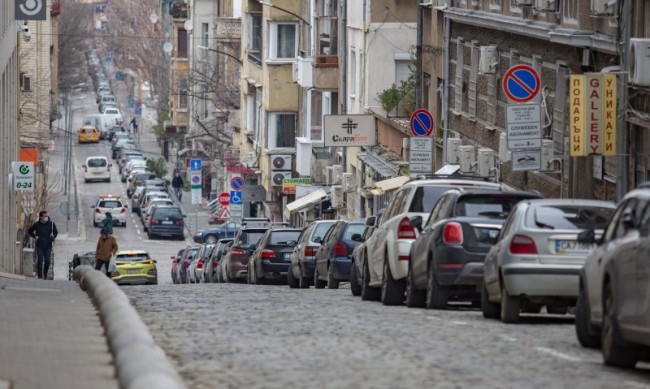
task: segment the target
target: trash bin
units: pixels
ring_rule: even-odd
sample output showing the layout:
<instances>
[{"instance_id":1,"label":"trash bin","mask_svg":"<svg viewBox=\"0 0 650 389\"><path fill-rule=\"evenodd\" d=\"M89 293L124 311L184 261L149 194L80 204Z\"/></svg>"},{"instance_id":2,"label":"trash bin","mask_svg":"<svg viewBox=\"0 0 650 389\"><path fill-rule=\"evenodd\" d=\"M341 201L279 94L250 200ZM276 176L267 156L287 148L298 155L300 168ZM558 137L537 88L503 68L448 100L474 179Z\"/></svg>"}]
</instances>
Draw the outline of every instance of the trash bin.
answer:
<instances>
[{"instance_id":1,"label":"trash bin","mask_svg":"<svg viewBox=\"0 0 650 389\"><path fill-rule=\"evenodd\" d=\"M21 275L33 277L35 273L34 274L35 266L35 250L32 248L22 248L21 267Z\"/></svg>"}]
</instances>

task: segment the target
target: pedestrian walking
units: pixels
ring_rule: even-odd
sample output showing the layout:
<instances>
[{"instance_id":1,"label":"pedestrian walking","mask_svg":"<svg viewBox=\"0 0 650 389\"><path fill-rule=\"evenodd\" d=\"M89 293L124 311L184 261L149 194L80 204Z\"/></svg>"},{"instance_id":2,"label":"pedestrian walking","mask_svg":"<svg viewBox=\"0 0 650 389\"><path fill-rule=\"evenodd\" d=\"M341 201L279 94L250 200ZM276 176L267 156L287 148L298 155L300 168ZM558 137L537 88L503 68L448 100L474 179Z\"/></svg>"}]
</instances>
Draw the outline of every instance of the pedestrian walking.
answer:
<instances>
[{"instance_id":1,"label":"pedestrian walking","mask_svg":"<svg viewBox=\"0 0 650 389\"><path fill-rule=\"evenodd\" d=\"M28 230L28 234L36 240L37 268L37 274L38 278L47 279L51 260L53 243L58 235L58 231L55 223L50 220L47 211L39 211L39 218Z\"/></svg>"},{"instance_id":2,"label":"pedestrian walking","mask_svg":"<svg viewBox=\"0 0 650 389\"><path fill-rule=\"evenodd\" d=\"M100 232L100 236L98 240L95 255L95 269L101 271L105 265L105 274L109 277L111 277L111 273L109 271L109 266L111 258L116 254L118 250L118 246L116 240L114 236L109 234L108 229L102 228Z\"/></svg>"},{"instance_id":3,"label":"pedestrian walking","mask_svg":"<svg viewBox=\"0 0 650 389\"><path fill-rule=\"evenodd\" d=\"M113 233L113 220L112 215L110 212L106 212L105 215L105 219L102 220L102 228L106 229L111 236Z\"/></svg>"},{"instance_id":4,"label":"pedestrian walking","mask_svg":"<svg viewBox=\"0 0 650 389\"><path fill-rule=\"evenodd\" d=\"M178 199L179 203L181 200L182 196L183 180L179 172L175 172L175 176L172 180L172 186L175 194Z\"/></svg>"},{"instance_id":5,"label":"pedestrian walking","mask_svg":"<svg viewBox=\"0 0 650 389\"><path fill-rule=\"evenodd\" d=\"M138 132L138 126L135 115L134 117L133 115L131 122L130 123L132 126L134 134Z\"/></svg>"}]
</instances>

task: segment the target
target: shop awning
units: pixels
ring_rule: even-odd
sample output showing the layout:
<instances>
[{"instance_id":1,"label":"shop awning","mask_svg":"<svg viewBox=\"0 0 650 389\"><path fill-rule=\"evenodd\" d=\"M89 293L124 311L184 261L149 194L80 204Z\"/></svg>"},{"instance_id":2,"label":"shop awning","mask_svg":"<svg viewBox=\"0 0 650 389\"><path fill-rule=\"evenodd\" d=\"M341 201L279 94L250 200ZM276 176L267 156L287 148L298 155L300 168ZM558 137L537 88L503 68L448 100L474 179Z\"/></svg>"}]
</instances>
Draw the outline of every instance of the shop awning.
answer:
<instances>
[{"instance_id":1,"label":"shop awning","mask_svg":"<svg viewBox=\"0 0 650 389\"><path fill-rule=\"evenodd\" d=\"M319 189L302 197L292 202L287 204L284 211L285 217L289 218L291 213L298 211L307 207L313 204L319 203L327 199L328 195L323 189Z\"/></svg>"},{"instance_id":2,"label":"shop awning","mask_svg":"<svg viewBox=\"0 0 650 389\"><path fill-rule=\"evenodd\" d=\"M371 194L378 196L385 193L399 188L409 181L410 178L406 176L399 176L388 179L376 182L370 190Z\"/></svg>"},{"instance_id":3,"label":"shop awning","mask_svg":"<svg viewBox=\"0 0 650 389\"><path fill-rule=\"evenodd\" d=\"M360 160L366 164L371 168L384 177L392 177L399 173L399 167L387 161L371 152L366 151L362 151L362 152L355 153L359 160Z\"/></svg>"}]
</instances>

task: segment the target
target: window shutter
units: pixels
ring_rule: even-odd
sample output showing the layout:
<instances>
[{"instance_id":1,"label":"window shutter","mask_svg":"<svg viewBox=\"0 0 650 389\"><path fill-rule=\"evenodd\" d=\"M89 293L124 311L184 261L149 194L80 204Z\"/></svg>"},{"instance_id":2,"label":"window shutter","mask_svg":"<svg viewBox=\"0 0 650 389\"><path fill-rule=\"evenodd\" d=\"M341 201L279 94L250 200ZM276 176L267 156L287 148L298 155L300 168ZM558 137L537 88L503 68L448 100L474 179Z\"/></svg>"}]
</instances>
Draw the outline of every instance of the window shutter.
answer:
<instances>
[{"instance_id":1,"label":"window shutter","mask_svg":"<svg viewBox=\"0 0 650 389\"><path fill-rule=\"evenodd\" d=\"M462 37L458 37L457 40L456 69L455 67L455 101L454 108L458 111L462 111L463 93L463 78L464 58L463 51L464 45L464 41Z\"/></svg>"},{"instance_id":2,"label":"window shutter","mask_svg":"<svg viewBox=\"0 0 650 389\"><path fill-rule=\"evenodd\" d=\"M569 134L565 134L566 128L567 87L568 79L568 68L565 63L558 61L557 63L555 93L555 98L553 110L552 139L554 143L554 149L556 153L564 155L564 138Z\"/></svg>"},{"instance_id":3,"label":"window shutter","mask_svg":"<svg viewBox=\"0 0 650 389\"><path fill-rule=\"evenodd\" d=\"M471 64L469 84L468 105L468 112L470 116L474 117L476 116L477 98L477 80L479 57L479 52L478 41L474 40L473 39L471 47Z\"/></svg>"}]
</instances>

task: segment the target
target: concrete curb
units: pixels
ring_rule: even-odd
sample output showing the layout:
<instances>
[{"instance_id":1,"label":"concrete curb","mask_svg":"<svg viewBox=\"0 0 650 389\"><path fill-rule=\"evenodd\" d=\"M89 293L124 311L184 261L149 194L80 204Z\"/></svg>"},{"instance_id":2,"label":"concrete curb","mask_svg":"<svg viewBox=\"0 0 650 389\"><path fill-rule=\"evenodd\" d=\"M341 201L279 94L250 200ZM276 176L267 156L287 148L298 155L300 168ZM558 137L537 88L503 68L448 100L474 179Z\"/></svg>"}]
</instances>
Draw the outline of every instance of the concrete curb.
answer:
<instances>
[{"instance_id":1,"label":"concrete curb","mask_svg":"<svg viewBox=\"0 0 650 389\"><path fill-rule=\"evenodd\" d=\"M153 338L126 296L114 282L103 273L96 270L89 266L78 266L74 271L74 278L93 300L98 308L101 321L105 329L110 349L113 355L120 388L137 389L182 389L187 388L167 358L163 350L157 346Z\"/></svg>"}]
</instances>

